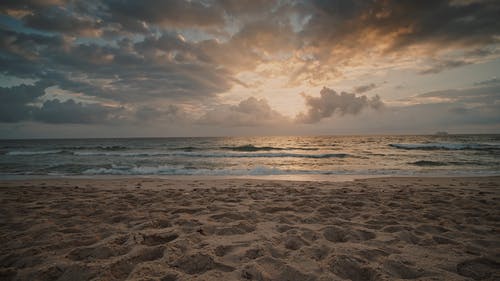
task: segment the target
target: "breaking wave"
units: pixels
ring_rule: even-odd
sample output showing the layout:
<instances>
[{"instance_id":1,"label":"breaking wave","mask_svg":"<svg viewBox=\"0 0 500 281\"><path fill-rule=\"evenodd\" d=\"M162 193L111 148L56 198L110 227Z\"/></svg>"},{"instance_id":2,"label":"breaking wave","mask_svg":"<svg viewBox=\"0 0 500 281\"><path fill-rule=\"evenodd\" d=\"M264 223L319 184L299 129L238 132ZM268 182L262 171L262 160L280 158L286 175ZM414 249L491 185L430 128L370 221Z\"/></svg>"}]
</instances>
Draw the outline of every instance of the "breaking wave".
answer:
<instances>
[{"instance_id":1,"label":"breaking wave","mask_svg":"<svg viewBox=\"0 0 500 281\"><path fill-rule=\"evenodd\" d=\"M191 152L187 151L183 152L174 152L152 151L143 151L139 152L109 152L105 153L101 152L76 152L73 154L81 156L115 156L134 157L159 156L182 157L212 158L285 158L289 157L294 158L345 158L350 156L349 154L343 153L308 154L292 153L233 153L211 152Z\"/></svg>"},{"instance_id":2,"label":"breaking wave","mask_svg":"<svg viewBox=\"0 0 500 281\"><path fill-rule=\"evenodd\" d=\"M312 174L328 174L332 173L327 171L303 170L293 170L264 167L257 167L250 169L200 169L178 168L170 166L137 166L133 167L125 167L103 168L89 169L84 171L83 174L90 175L195 175L226 176L265 175Z\"/></svg>"},{"instance_id":3,"label":"breaking wave","mask_svg":"<svg viewBox=\"0 0 500 281\"><path fill-rule=\"evenodd\" d=\"M468 144L460 143L420 143L416 144L404 143L393 143L388 145L396 149L414 150L500 150L500 144L486 144L472 143Z\"/></svg>"},{"instance_id":4,"label":"breaking wave","mask_svg":"<svg viewBox=\"0 0 500 281\"><path fill-rule=\"evenodd\" d=\"M410 164L418 166L444 166L448 165L447 163L436 161L420 160L421 161L417 161L409 163Z\"/></svg>"},{"instance_id":5,"label":"breaking wave","mask_svg":"<svg viewBox=\"0 0 500 281\"><path fill-rule=\"evenodd\" d=\"M63 150L46 150L44 151L10 151L5 153L5 155L18 156L32 156L37 155L56 154L61 154L67 152Z\"/></svg>"},{"instance_id":6,"label":"breaking wave","mask_svg":"<svg viewBox=\"0 0 500 281\"><path fill-rule=\"evenodd\" d=\"M248 144L249 145L235 146L224 146L219 148L222 149L236 151L250 152L261 151L269 151L276 150L280 151L287 150L302 150L306 151L313 150L318 150L317 148L301 147L284 147L286 148L267 146L261 146L261 147Z\"/></svg>"}]
</instances>

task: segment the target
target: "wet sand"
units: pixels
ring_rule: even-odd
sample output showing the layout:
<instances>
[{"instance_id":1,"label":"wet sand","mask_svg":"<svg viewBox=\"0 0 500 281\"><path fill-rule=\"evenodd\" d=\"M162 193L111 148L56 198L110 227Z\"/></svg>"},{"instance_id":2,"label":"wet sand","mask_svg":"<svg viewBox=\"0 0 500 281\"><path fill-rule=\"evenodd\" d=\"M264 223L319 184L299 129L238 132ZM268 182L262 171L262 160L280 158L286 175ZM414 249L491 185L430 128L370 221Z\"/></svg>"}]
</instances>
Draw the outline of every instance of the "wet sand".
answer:
<instances>
[{"instance_id":1,"label":"wet sand","mask_svg":"<svg viewBox=\"0 0 500 281\"><path fill-rule=\"evenodd\" d=\"M319 182L231 179L204 180L127 179L95 179L10 180L0 182L0 280L314 280L500 280L500 177L482 177L478 178L387 178L365 179L347 182Z\"/></svg>"}]
</instances>

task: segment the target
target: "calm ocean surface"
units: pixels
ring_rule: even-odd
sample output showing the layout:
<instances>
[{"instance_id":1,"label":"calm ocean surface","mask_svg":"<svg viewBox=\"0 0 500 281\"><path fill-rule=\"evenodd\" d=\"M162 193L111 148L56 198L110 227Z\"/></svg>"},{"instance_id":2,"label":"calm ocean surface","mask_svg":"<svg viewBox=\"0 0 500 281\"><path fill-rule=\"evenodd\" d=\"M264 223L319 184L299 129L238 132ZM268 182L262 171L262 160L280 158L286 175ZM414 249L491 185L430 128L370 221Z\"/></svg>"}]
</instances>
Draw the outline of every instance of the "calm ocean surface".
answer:
<instances>
[{"instance_id":1,"label":"calm ocean surface","mask_svg":"<svg viewBox=\"0 0 500 281\"><path fill-rule=\"evenodd\" d=\"M241 137L195 138L103 139L41 140L0 140L0 177L21 176L41 176L142 175L196 175L211 176L324 175L401 175L500 175L500 135L448 135L446 136L328 136L306 137Z\"/></svg>"}]
</instances>

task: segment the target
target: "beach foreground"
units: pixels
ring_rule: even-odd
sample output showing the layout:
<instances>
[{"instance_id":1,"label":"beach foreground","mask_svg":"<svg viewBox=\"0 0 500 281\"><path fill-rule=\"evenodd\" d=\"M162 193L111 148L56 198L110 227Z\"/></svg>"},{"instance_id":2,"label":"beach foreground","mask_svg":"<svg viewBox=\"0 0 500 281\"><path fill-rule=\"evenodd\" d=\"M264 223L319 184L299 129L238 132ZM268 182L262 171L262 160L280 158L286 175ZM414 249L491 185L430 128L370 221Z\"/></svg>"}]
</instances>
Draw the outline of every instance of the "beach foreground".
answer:
<instances>
[{"instance_id":1,"label":"beach foreground","mask_svg":"<svg viewBox=\"0 0 500 281\"><path fill-rule=\"evenodd\" d=\"M383 178L358 180L350 182L314 182L231 179L207 180L171 180L134 178L91 180L85 179L17 180L0 182L0 280L294 280L500 280L500 177L482 177L478 178Z\"/></svg>"}]
</instances>

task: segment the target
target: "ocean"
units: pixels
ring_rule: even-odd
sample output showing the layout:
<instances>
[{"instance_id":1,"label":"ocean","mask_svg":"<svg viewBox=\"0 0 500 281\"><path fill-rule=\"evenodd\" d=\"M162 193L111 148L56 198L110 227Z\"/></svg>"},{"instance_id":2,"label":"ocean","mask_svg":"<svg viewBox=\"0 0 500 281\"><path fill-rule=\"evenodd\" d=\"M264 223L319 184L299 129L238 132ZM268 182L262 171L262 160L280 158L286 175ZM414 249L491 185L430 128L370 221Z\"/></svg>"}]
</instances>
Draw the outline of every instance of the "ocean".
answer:
<instances>
[{"instance_id":1,"label":"ocean","mask_svg":"<svg viewBox=\"0 0 500 281\"><path fill-rule=\"evenodd\" d=\"M80 139L6 140L0 140L0 179L15 176L82 176L111 175L115 176L130 175L159 176L280 176L284 178L301 175L316 176L356 175L363 176L411 176L500 175L500 135L423 135L421 136L318 136L240 137L161 138Z\"/></svg>"}]
</instances>

